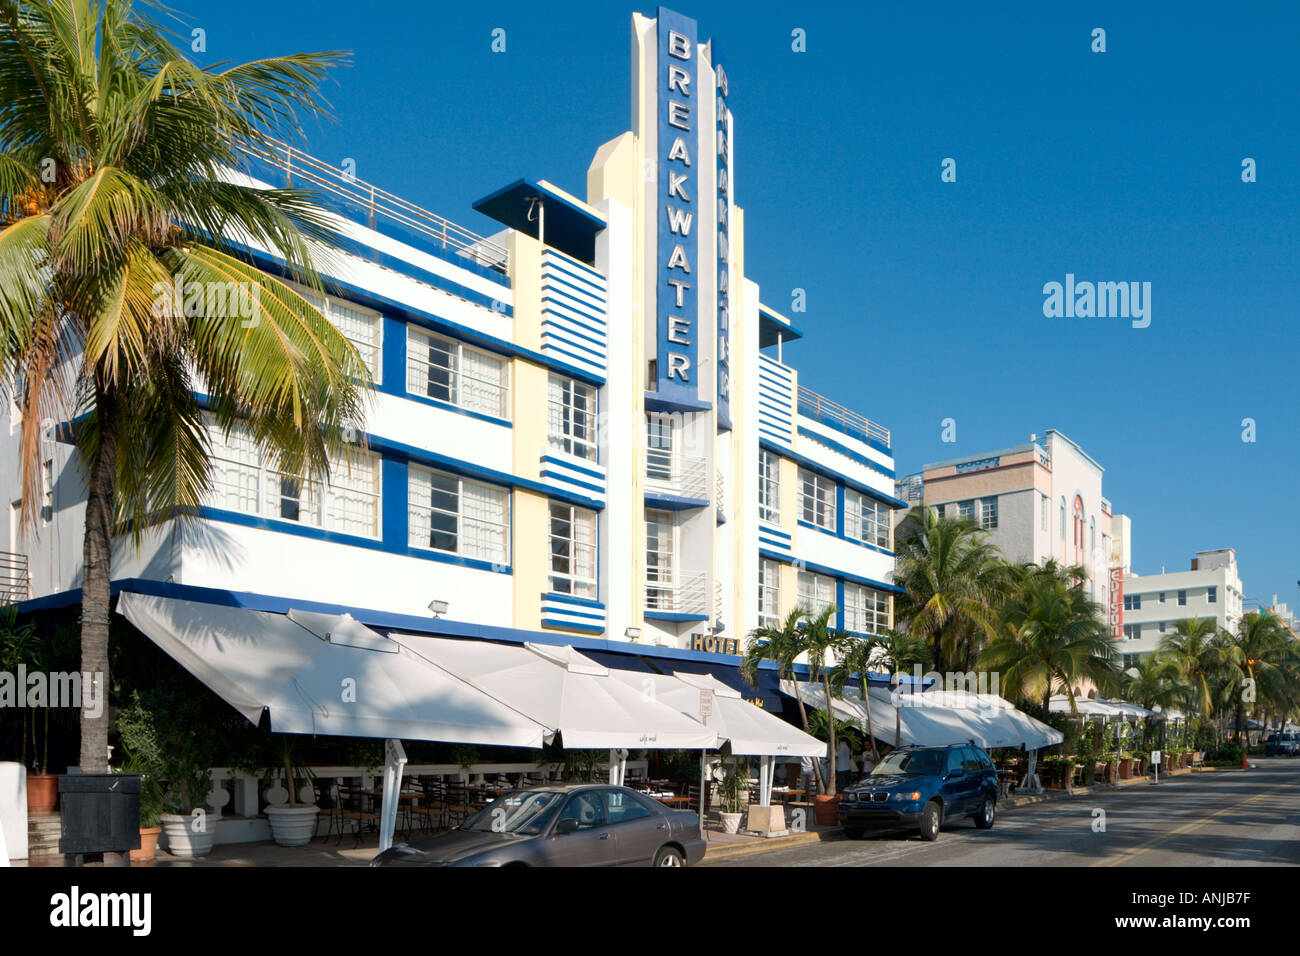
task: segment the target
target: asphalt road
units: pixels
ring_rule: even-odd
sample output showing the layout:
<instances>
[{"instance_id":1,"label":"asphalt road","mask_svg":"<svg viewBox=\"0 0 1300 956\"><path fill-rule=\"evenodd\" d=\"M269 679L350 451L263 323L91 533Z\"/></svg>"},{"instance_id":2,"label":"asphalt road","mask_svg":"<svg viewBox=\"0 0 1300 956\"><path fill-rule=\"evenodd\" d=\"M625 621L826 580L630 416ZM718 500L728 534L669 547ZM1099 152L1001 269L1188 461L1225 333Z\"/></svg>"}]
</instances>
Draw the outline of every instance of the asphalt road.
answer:
<instances>
[{"instance_id":1,"label":"asphalt road","mask_svg":"<svg viewBox=\"0 0 1300 956\"><path fill-rule=\"evenodd\" d=\"M1300 758L1253 758L1257 769L1192 774L1163 779L1158 785L1137 785L1017 808L1001 809L993 830L979 831L967 819L945 826L937 842L927 844L914 834L882 831L861 841L833 840L703 862L707 866L1152 866L1185 867L1260 865L1300 865Z\"/></svg>"}]
</instances>

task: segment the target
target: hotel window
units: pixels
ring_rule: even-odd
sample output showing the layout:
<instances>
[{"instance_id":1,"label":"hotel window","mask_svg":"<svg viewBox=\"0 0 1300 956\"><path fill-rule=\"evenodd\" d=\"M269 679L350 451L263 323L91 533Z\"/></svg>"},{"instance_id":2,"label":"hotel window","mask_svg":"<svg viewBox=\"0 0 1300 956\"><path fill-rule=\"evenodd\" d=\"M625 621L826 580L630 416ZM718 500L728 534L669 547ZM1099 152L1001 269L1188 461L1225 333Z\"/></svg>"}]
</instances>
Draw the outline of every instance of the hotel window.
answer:
<instances>
[{"instance_id":1,"label":"hotel window","mask_svg":"<svg viewBox=\"0 0 1300 956\"><path fill-rule=\"evenodd\" d=\"M780 568L776 561L760 559L759 568L758 597L759 601L758 616L759 627L773 627L778 625L779 601L779 582Z\"/></svg>"},{"instance_id":2,"label":"hotel window","mask_svg":"<svg viewBox=\"0 0 1300 956\"><path fill-rule=\"evenodd\" d=\"M1207 595L1207 601L1212 604L1217 602L1217 587L1212 586L1208 588Z\"/></svg>"},{"instance_id":3,"label":"hotel window","mask_svg":"<svg viewBox=\"0 0 1300 956\"><path fill-rule=\"evenodd\" d=\"M596 517L594 512L553 501L550 505L550 587L553 592L594 600L597 595L596 570L597 566Z\"/></svg>"},{"instance_id":4,"label":"hotel window","mask_svg":"<svg viewBox=\"0 0 1300 956\"><path fill-rule=\"evenodd\" d=\"M1141 636L1141 624L1125 624L1124 629L1125 640L1139 640Z\"/></svg>"},{"instance_id":5,"label":"hotel window","mask_svg":"<svg viewBox=\"0 0 1300 956\"><path fill-rule=\"evenodd\" d=\"M889 550L891 525L890 512L887 507L862 494L852 490L846 490L845 499L845 535L851 539L860 541Z\"/></svg>"},{"instance_id":6,"label":"hotel window","mask_svg":"<svg viewBox=\"0 0 1300 956\"><path fill-rule=\"evenodd\" d=\"M998 502L997 498L981 499L981 528L985 530L996 530L998 527Z\"/></svg>"},{"instance_id":7,"label":"hotel window","mask_svg":"<svg viewBox=\"0 0 1300 956\"><path fill-rule=\"evenodd\" d=\"M1161 634L1166 633L1166 628L1167 622L1162 621L1158 623L1158 629Z\"/></svg>"},{"instance_id":8,"label":"hotel window","mask_svg":"<svg viewBox=\"0 0 1300 956\"><path fill-rule=\"evenodd\" d=\"M879 635L889 628L889 598L885 593L872 588L846 583L844 600L845 630Z\"/></svg>"},{"instance_id":9,"label":"hotel window","mask_svg":"<svg viewBox=\"0 0 1300 956\"><path fill-rule=\"evenodd\" d=\"M1141 594L1126 594L1124 597L1124 610L1141 610Z\"/></svg>"},{"instance_id":10,"label":"hotel window","mask_svg":"<svg viewBox=\"0 0 1300 956\"><path fill-rule=\"evenodd\" d=\"M1040 509L1041 513L1041 530L1045 532L1049 531L1049 502L1047 496L1041 497L1041 505Z\"/></svg>"},{"instance_id":11,"label":"hotel window","mask_svg":"<svg viewBox=\"0 0 1300 956\"><path fill-rule=\"evenodd\" d=\"M468 410L498 418L508 418L508 364L505 359L446 338L408 327L407 376L407 392L449 403Z\"/></svg>"},{"instance_id":12,"label":"hotel window","mask_svg":"<svg viewBox=\"0 0 1300 956\"><path fill-rule=\"evenodd\" d=\"M836 513L836 485L828 479L810 471L799 469L799 493L800 515L802 520L821 528L834 532L837 524Z\"/></svg>"},{"instance_id":13,"label":"hotel window","mask_svg":"<svg viewBox=\"0 0 1300 956\"><path fill-rule=\"evenodd\" d=\"M304 286L292 284L292 288L306 299L332 323L357 350L373 381L379 383L381 375L381 350L382 316L378 313L333 296L324 296Z\"/></svg>"},{"instance_id":14,"label":"hotel window","mask_svg":"<svg viewBox=\"0 0 1300 956\"><path fill-rule=\"evenodd\" d=\"M1179 606L1185 606L1187 603L1187 594L1186 590L1179 590L1177 602Z\"/></svg>"},{"instance_id":15,"label":"hotel window","mask_svg":"<svg viewBox=\"0 0 1300 956\"><path fill-rule=\"evenodd\" d=\"M647 418L647 479L669 483L673 481L676 473L674 432L671 414L665 413L648 413Z\"/></svg>"},{"instance_id":16,"label":"hotel window","mask_svg":"<svg viewBox=\"0 0 1300 956\"><path fill-rule=\"evenodd\" d=\"M675 530L672 513L664 511L646 510L646 608L658 610L675 610L677 606L675 563Z\"/></svg>"},{"instance_id":17,"label":"hotel window","mask_svg":"<svg viewBox=\"0 0 1300 956\"><path fill-rule=\"evenodd\" d=\"M835 582L832 578L809 572L800 571L798 577L798 605L805 610L810 618L816 618L828 607L835 604Z\"/></svg>"},{"instance_id":18,"label":"hotel window","mask_svg":"<svg viewBox=\"0 0 1300 956\"><path fill-rule=\"evenodd\" d=\"M596 392L593 387L564 376L550 374L548 388L548 426L550 448L594 462L597 458L596 433Z\"/></svg>"},{"instance_id":19,"label":"hotel window","mask_svg":"<svg viewBox=\"0 0 1300 956\"><path fill-rule=\"evenodd\" d=\"M1062 541L1065 541L1066 515L1066 506L1064 497L1062 497L1060 502L1059 511L1059 534Z\"/></svg>"},{"instance_id":20,"label":"hotel window","mask_svg":"<svg viewBox=\"0 0 1300 956\"><path fill-rule=\"evenodd\" d=\"M412 466L410 470L408 489L408 540L411 547L431 549L498 564L508 564L509 518L509 494L505 488L461 478L454 475Z\"/></svg>"},{"instance_id":21,"label":"hotel window","mask_svg":"<svg viewBox=\"0 0 1300 956\"><path fill-rule=\"evenodd\" d=\"M250 432L241 425L235 425L227 436L210 421L209 426L213 486L210 501L215 508L296 522L346 534L375 538L379 536L380 492L380 460L377 455L357 450L346 459L329 462L329 484L280 473L261 453Z\"/></svg>"},{"instance_id":22,"label":"hotel window","mask_svg":"<svg viewBox=\"0 0 1300 956\"><path fill-rule=\"evenodd\" d=\"M1159 603L1163 604L1166 603L1166 592L1160 592L1159 597Z\"/></svg>"},{"instance_id":23,"label":"hotel window","mask_svg":"<svg viewBox=\"0 0 1300 956\"><path fill-rule=\"evenodd\" d=\"M759 456L759 472L758 476L760 519L772 522L779 522L780 516L779 500L780 494L780 458L773 453L761 449Z\"/></svg>"},{"instance_id":24,"label":"hotel window","mask_svg":"<svg viewBox=\"0 0 1300 956\"><path fill-rule=\"evenodd\" d=\"M968 500L957 503L958 513L958 517L962 519L974 519L974 500Z\"/></svg>"}]
</instances>

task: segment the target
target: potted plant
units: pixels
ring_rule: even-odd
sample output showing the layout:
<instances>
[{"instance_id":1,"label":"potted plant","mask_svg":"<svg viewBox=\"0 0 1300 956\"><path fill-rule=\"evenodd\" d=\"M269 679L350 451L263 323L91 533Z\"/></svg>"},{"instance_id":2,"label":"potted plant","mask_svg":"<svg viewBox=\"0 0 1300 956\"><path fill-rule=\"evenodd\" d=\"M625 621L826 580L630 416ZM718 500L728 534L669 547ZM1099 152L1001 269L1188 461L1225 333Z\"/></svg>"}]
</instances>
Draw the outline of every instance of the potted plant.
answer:
<instances>
[{"instance_id":1,"label":"potted plant","mask_svg":"<svg viewBox=\"0 0 1300 956\"><path fill-rule=\"evenodd\" d=\"M718 786L722 807L719 816L724 833L735 833L739 831L747 800L748 788L748 768L742 761L733 760L727 766L725 775Z\"/></svg>"},{"instance_id":2,"label":"potted plant","mask_svg":"<svg viewBox=\"0 0 1300 956\"><path fill-rule=\"evenodd\" d=\"M214 741L204 719L204 702L182 683L160 679L145 692L134 691L132 701L138 700L151 716L157 740L157 777L164 791L163 811L158 818L168 853L185 858L205 856L211 851L215 837L215 815L207 806L207 798L212 788L211 771Z\"/></svg>"},{"instance_id":3,"label":"potted plant","mask_svg":"<svg viewBox=\"0 0 1300 956\"><path fill-rule=\"evenodd\" d=\"M1119 779L1128 779L1132 776L1133 762L1133 755L1127 751L1123 751L1118 754L1119 768Z\"/></svg>"},{"instance_id":4,"label":"potted plant","mask_svg":"<svg viewBox=\"0 0 1300 956\"><path fill-rule=\"evenodd\" d=\"M123 772L138 775L141 780L139 798L140 821L139 826L141 847L130 851L130 862L148 862L155 859L157 843L161 832L160 817L165 808L165 795L161 778L161 761L159 744L152 716L140 701L139 694L135 692L130 703L119 711L117 724L120 740L120 749L124 756Z\"/></svg>"},{"instance_id":5,"label":"potted plant","mask_svg":"<svg viewBox=\"0 0 1300 956\"><path fill-rule=\"evenodd\" d=\"M51 713L58 701L47 699L36 705L21 707L21 747L20 760L28 770L26 781L28 814L43 814L52 812L56 805L58 793L58 775L49 772L49 746ZM47 674L59 669L66 660L70 633L63 628L50 635L38 634L33 623L19 625L16 608L10 606L0 609L0 668L11 673L26 671ZM28 753L28 740L32 742L32 754ZM29 688L22 686L18 691L25 694ZM47 680L47 693L52 693L52 687Z\"/></svg>"},{"instance_id":6,"label":"potted plant","mask_svg":"<svg viewBox=\"0 0 1300 956\"><path fill-rule=\"evenodd\" d=\"M283 771L283 786L287 793L287 801L268 805L265 810L275 842L282 846L302 846L308 844L315 834L319 808L314 802L306 803L301 800L299 790L309 788L315 776L309 767L304 763L294 742L288 735L276 734L268 746L267 754L271 759L268 774Z\"/></svg>"}]
</instances>

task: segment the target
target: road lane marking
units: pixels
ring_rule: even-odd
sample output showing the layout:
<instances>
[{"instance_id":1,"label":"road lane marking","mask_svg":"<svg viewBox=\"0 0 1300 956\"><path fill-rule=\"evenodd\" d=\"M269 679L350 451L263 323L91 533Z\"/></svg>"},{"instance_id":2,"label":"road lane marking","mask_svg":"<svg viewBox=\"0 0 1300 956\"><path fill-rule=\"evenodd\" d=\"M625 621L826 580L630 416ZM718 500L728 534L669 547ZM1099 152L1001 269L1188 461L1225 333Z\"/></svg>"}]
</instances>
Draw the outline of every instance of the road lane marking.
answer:
<instances>
[{"instance_id":1,"label":"road lane marking","mask_svg":"<svg viewBox=\"0 0 1300 956\"><path fill-rule=\"evenodd\" d=\"M1108 867L1115 866L1133 859L1149 851L1178 836L1190 833L1207 825L1218 817L1268 796L1279 793L1281 789L1275 788L1258 793L1197 820L1192 821L1146 843L1107 859L1093 863L1093 867L1104 866Z\"/></svg>"}]
</instances>

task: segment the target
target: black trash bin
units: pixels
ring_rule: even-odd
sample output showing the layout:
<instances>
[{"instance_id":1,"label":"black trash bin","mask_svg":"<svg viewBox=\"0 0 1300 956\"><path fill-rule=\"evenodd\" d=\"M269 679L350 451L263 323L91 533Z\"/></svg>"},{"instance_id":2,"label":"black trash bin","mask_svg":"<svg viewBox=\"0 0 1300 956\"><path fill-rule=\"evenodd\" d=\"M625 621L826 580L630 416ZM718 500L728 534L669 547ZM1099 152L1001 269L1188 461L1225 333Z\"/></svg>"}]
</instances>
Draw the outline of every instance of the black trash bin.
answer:
<instances>
[{"instance_id":1,"label":"black trash bin","mask_svg":"<svg viewBox=\"0 0 1300 956\"><path fill-rule=\"evenodd\" d=\"M74 865L82 865L84 853L121 853L126 855L126 863L129 867L129 850L140 848L139 799L141 779L138 775L118 774L64 774L59 777L62 835L59 845L60 853L74 856Z\"/></svg>"}]
</instances>

